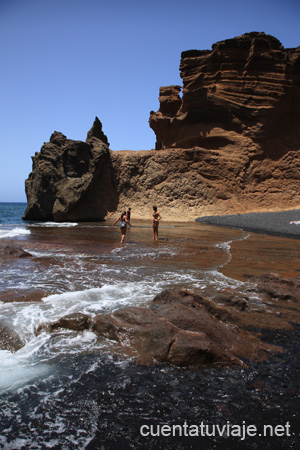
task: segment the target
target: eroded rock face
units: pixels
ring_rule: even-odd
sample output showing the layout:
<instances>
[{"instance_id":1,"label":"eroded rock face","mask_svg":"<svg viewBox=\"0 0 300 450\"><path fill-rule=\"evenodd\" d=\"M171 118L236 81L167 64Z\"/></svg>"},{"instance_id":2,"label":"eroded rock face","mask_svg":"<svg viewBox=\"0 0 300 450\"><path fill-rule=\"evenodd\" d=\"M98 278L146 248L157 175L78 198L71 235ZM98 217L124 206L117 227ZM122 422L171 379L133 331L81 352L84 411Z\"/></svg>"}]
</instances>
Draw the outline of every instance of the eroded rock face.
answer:
<instances>
[{"instance_id":1,"label":"eroded rock face","mask_svg":"<svg viewBox=\"0 0 300 450\"><path fill-rule=\"evenodd\" d=\"M182 53L180 68L183 81L183 92L181 97L181 86L167 86L160 89L160 108L158 112L151 112L149 122L156 135L156 151L110 151L100 120L96 120L85 142L73 141L56 131L33 159L33 169L26 183L28 205L24 218L30 220L80 221L105 219L130 206L135 218L151 218L152 206L156 204L164 220L187 221L203 216L295 209L299 208L300 171L300 48L286 50L277 39L263 33L250 33L214 44L211 51L190 50Z\"/></svg>"},{"instance_id":2,"label":"eroded rock face","mask_svg":"<svg viewBox=\"0 0 300 450\"><path fill-rule=\"evenodd\" d=\"M86 142L76 141L69 139L61 133L55 132L51 135L50 142L44 144L40 152L33 157L33 169L25 184L27 199L27 208L24 215L24 220L84 221L103 220L108 212L117 209L118 197L111 167L111 161L107 138L102 131L102 124L97 117L92 127L88 134Z\"/></svg>"},{"instance_id":3,"label":"eroded rock face","mask_svg":"<svg viewBox=\"0 0 300 450\"><path fill-rule=\"evenodd\" d=\"M299 150L299 126L300 108L299 104L300 94L300 49L284 49L280 42L272 36L254 32L213 44L211 51L191 50L182 53L180 67L183 84L182 99L180 95L180 86L169 86L160 88L160 111L150 114L150 124L157 136L156 148L189 148L197 146L215 150L225 149L239 152L241 147L247 147L250 153L262 153L266 156L279 157L288 150Z\"/></svg>"}]
</instances>

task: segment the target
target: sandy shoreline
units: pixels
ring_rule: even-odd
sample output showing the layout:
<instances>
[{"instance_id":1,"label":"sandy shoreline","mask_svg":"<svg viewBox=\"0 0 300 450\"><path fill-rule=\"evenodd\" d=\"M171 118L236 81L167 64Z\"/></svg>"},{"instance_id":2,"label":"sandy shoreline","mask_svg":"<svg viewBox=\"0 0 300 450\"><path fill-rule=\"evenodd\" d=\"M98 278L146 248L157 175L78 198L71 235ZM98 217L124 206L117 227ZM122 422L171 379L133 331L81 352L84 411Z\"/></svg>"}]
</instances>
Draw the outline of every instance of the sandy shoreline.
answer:
<instances>
[{"instance_id":1,"label":"sandy shoreline","mask_svg":"<svg viewBox=\"0 0 300 450\"><path fill-rule=\"evenodd\" d=\"M235 215L212 216L200 217L195 221L217 226L242 229L248 231L263 234L268 234L276 236L281 236L296 239L300 239L300 225L290 224L290 222L300 220L300 209L293 210L278 212L256 213L237 214Z\"/></svg>"}]
</instances>

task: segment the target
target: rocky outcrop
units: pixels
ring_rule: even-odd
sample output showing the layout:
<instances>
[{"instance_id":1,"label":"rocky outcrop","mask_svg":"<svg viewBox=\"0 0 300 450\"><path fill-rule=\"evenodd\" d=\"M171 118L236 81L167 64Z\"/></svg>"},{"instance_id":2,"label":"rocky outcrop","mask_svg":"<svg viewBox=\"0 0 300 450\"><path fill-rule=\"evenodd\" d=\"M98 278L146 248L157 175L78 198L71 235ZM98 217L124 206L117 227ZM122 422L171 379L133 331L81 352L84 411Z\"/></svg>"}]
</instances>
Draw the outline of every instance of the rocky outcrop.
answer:
<instances>
[{"instance_id":1,"label":"rocky outcrop","mask_svg":"<svg viewBox=\"0 0 300 450\"><path fill-rule=\"evenodd\" d=\"M166 362L177 366L198 368L204 365L243 365L245 360L264 360L274 351L281 351L280 348L267 345L256 336L237 325L241 321L239 314L234 309L218 305L213 301L188 291L182 290L166 290L155 297L149 307L129 307L118 310L110 314L99 314L92 318L84 314L79 313L66 316L53 323L41 324L37 329L37 334L46 331L51 333L64 329L76 331L92 330L99 338L114 342L118 349L114 348L114 352L132 357L140 364L149 364Z\"/></svg>"},{"instance_id":2,"label":"rocky outcrop","mask_svg":"<svg viewBox=\"0 0 300 450\"><path fill-rule=\"evenodd\" d=\"M0 243L0 262L8 259L21 258L31 257L31 254L20 247L15 245L9 244L10 245L3 243L5 244Z\"/></svg>"},{"instance_id":3,"label":"rocky outcrop","mask_svg":"<svg viewBox=\"0 0 300 450\"><path fill-rule=\"evenodd\" d=\"M213 44L212 51L190 50L182 53L180 67L183 84L182 99L180 96L181 86L161 87L160 92L160 108L157 113L151 112L150 124L157 136L156 148L189 148L197 146L215 150L225 149L239 153L244 146L249 152L277 158L289 150L299 150L299 142L300 134L298 125L300 114L300 49L285 49L277 39L269 35L254 32Z\"/></svg>"},{"instance_id":4,"label":"rocky outcrop","mask_svg":"<svg viewBox=\"0 0 300 450\"><path fill-rule=\"evenodd\" d=\"M102 124L97 117L92 128L88 133L86 142L74 141L59 132L54 132L50 138L50 142L43 145L40 152L33 157L33 169L25 184L27 199L27 208L23 218L27 220L58 221L92 221L103 220L107 213L116 209L118 203L117 186L114 178L107 138L102 131Z\"/></svg>"},{"instance_id":5,"label":"rocky outcrop","mask_svg":"<svg viewBox=\"0 0 300 450\"><path fill-rule=\"evenodd\" d=\"M53 333L60 332L66 329L76 333L88 330L95 332L105 349L109 348L115 355L130 357L140 364L167 363L178 366L198 368L204 365L242 365L250 361L263 361L274 352L282 352L280 347L269 345L261 339L261 332L267 329L280 330L292 330L295 324L300 324L300 280L285 277L272 273L267 273L250 279L235 288L219 289L212 298L206 298L191 291L178 289L168 289L155 296L151 303L147 306L123 308L108 314L98 314L93 317L79 312L65 316L54 322L40 324L36 330L36 334L43 332Z\"/></svg>"},{"instance_id":6,"label":"rocky outcrop","mask_svg":"<svg viewBox=\"0 0 300 450\"><path fill-rule=\"evenodd\" d=\"M100 121L96 120L84 143L70 140L60 133L54 133L51 138L33 158L33 170L25 184L28 204L24 219L67 221L102 220L119 210L131 206L135 218L151 217L152 204L157 204L164 220L180 221L193 220L201 216L299 209L300 167L300 47L286 50L277 39L263 33L249 33L239 37L216 43L211 50L190 50L182 53L180 67L183 84L182 97L181 86L167 86L160 89L160 107L158 112L151 112L149 122L156 135L156 151L110 151Z\"/></svg>"}]
</instances>

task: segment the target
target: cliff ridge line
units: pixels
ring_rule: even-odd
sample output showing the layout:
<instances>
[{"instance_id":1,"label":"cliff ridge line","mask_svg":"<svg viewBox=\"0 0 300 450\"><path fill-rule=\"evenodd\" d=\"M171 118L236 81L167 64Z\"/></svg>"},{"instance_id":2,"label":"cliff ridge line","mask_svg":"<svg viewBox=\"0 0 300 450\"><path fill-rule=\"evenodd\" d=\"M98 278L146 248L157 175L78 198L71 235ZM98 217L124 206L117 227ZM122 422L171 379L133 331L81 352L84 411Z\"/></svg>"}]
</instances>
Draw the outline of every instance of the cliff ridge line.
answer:
<instances>
[{"instance_id":1,"label":"cliff ridge line","mask_svg":"<svg viewBox=\"0 0 300 450\"><path fill-rule=\"evenodd\" d=\"M131 205L136 218L149 217L153 203L157 204L164 220L189 221L201 216L298 209L300 205L298 196L300 185L300 47L286 50L275 37L257 31L215 43L210 50L189 50L181 53L180 71L184 86L173 85L160 87L160 111L151 111L149 123L156 135L155 151L111 151L100 121L97 117L84 142L71 140L57 131L33 158L33 169L25 184L28 203L24 218L30 220L79 221L102 220Z\"/></svg>"}]
</instances>

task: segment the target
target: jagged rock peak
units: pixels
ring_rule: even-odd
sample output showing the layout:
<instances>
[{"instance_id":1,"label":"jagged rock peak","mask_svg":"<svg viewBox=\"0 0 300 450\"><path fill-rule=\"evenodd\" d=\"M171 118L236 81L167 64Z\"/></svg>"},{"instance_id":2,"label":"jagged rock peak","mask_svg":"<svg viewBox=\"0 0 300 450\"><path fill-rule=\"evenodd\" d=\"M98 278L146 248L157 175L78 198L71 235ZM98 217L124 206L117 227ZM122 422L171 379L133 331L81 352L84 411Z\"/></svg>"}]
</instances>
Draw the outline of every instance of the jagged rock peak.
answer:
<instances>
[{"instance_id":1,"label":"jagged rock peak","mask_svg":"<svg viewBox=\"0 0 300 450\"><path fill-rule=\"evenodd\" d=\"M280 41L275 37L271 35L266 34L263 32L249 32L237 37L231 38L216 42L212 46L212 51L225 46L232 47L237 46L235 47L251 46L251 44L260 42L265 49L266 50L284 50L284 48ZM211 50L202 50L192 49L181 52L181 59L188 57L189 58L203 56L211 53Z\"/></svg>"},{"instance_id":2,"label":"jagged rock peak","mask_svg":"<svg viewBox=\"0 0 300 450\"><path fill-rule=\"evenodd\" d=\"M50 142L53 144L58 145L59 147L63 146L66 142L67 141L67 137L63 134L60 132L54 131L50 138Z\"/></svg>"},{"instance_id":3,"label":"jagged rock peak","mask_svg":"<svg viewBox=\"0 0 300 450\"><path fill-rule=\"evenodd\" d=\"M109 145L109 143L106 135L103 133L102 128L102 124L98 117L96 115L93 125L87 134L87 137L86 142L94 138L98 139L102 141L106 144Z\"/></svg>"}]
</instances>

